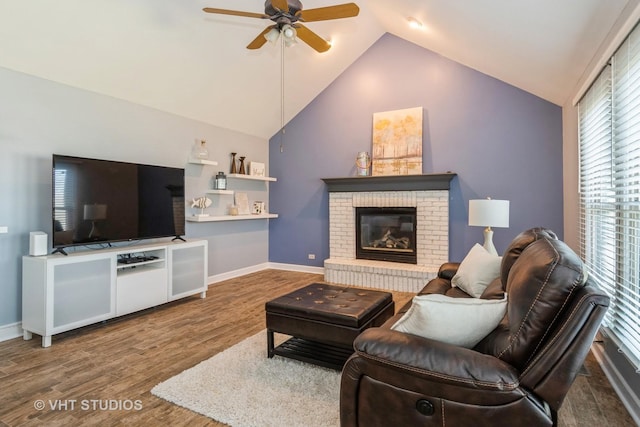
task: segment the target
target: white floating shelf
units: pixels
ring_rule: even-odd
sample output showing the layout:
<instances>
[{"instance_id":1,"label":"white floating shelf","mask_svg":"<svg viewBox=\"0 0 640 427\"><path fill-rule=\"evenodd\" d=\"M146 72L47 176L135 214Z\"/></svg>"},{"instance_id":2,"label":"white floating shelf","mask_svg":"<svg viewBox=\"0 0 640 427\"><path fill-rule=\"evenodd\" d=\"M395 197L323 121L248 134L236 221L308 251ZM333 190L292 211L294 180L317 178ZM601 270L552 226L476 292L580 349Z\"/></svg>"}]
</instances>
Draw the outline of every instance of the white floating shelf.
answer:
<instances>
[{"instance_id":1,"label":"white floating shelf","mask_svg":"<svg viewBox=\"0 0 640 427\"><path fill-rule=\"evenodd\" d=\"M228 174L227 177L229 178L242 179L260 181L277 181L277 178L272 177L258 176L242 174Z\"/></svg>"},{"instance_id":2,"label":"white floating shelf","mask_svg":"<svg viewBox=\"0 0 640 427\"><path fill-rule=\"evenodd\" d=\"M209 165L214 166L218 165L218 162L210 160L202 159L194 159L190 158L188 161L188 163L194 164L205 165Z\"/></svg>"},{"instance_id":3,"label":"white floating shelf","mask_svg":"<svg viewBox=\"0 0 640 427\"><path fill-rule=\"evenodd\" d=\"M279 217L277 214L268 213L270 214L252 215L238 215L234 216L230 215L201 217L191 216L186 218L186 221L191 222L214 222L227 221L250 220L271 219Z\"/></svg>"},{"instance_id":4,"label":"white floating shelf","mask_svg":"<svg viewBox=\"0 0 640 427\"><path fill-rule=\"evenodd\" d=\"M231 190L221 190L215 189L213 190L208 190L204 193L210 194L227 195L233 195L235 191Z\"/></svg>"}]
</instances>

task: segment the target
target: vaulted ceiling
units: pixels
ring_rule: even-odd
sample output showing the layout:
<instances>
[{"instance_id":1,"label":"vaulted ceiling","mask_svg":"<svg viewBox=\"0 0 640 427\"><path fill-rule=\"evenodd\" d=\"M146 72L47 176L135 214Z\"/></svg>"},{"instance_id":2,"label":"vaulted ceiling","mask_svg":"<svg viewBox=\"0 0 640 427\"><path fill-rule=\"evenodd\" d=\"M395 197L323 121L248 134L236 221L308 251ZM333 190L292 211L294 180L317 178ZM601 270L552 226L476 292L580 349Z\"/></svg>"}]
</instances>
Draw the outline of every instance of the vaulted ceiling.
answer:
<instances>
[{"instance_id":1,"label":"vaulted ceiling","mask_svg":"<svg viewBox=\"0 0 640 427\"><path fill-rule=\"evenodd\" d=\"M72 86L107 95L218 126L269 139L279 129L281 121L281 95L285 101L284 120L288 121L310 102L383 34L389 32L559 105L567 101L594 55L613 27L640 0L354 0L360 8L359 17L308 23L309 28L333 43L327 53L318 53L303 43L284 49L284 92L281 86L281 49L279 43L251 51L244 47L272 22L266 20L203 13L204 6L263 13L263 0L32 0L28 1L0 0L0 66ZM339 0L303 0L306 10L347 2ZM422 30L411 29L407 24L407 17L414 17L423 23Z\"/></svg>"}]
</instances>

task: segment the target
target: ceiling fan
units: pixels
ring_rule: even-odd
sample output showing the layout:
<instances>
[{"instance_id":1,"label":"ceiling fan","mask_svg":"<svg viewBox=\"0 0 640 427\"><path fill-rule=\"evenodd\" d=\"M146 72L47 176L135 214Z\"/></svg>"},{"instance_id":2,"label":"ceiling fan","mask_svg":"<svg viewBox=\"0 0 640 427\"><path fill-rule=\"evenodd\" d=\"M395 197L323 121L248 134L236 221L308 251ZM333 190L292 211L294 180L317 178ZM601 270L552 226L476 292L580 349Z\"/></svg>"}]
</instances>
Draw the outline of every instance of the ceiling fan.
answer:
<instances>
[{"instance_id":1,"label":"ceiling fan","mask_svg":"<svg viewBox=\"0 0 640 427\"><path fill-rule=\"evenodd\" d=\"M332 45L302 24L302 22L310 22L345 18L357 16L360 8L354 3L349 3L325 7L303 10L302 3L298 0L265 0L265 14L204 7L203 12L272 20L275 24L265 28L246 48L251 49L259 49L268 41L274 41L282 34L286 46L295 43L296 36L318 52L326 52Z\"/></svg>"}]
</instances>

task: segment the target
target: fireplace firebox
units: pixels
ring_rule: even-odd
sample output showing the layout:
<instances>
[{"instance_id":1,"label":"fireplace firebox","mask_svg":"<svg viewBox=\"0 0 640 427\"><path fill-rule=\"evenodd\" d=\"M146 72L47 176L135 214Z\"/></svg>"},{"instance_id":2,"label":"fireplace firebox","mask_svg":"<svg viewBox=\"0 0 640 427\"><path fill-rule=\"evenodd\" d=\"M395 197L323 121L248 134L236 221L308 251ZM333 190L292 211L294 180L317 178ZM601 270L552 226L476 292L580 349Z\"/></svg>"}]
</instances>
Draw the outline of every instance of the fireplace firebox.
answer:
<instances>
[{"instance_id":1,"label":"fireplace firebox","mask_svg":"<svg viewBox=\"0 0 640 427\"><path fill-rule=\"evenodd\" d=\"M417 264L416 239L416 207L356 207L356 258L383 261Z\"/></svg>"}]
</instances>

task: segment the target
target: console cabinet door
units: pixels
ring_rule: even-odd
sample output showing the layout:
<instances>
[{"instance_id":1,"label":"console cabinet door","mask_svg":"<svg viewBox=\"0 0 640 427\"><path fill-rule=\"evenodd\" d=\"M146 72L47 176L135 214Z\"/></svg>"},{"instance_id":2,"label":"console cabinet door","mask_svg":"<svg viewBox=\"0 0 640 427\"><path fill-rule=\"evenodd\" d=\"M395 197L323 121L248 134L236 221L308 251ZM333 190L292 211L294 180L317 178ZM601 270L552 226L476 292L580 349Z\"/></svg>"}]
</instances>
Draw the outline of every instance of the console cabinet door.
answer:
<instances>
[{"instance_id":1,"label":"console cabinet door","mask_svg":"<svg viewBox=\"0 0 640 427\"><path fill-rule=\"evenodd\" d=\"M208 241L196 241L173 247L169 245L170 269L171 283L169 287L169 300L174 300L183 297L200 293L203 298L207 289L207 280L208 274L207 261L208 257L207 253L208 245Z\"/></svg>"},{"instance_id":2,"label":"console cabinet door","mask_svg":"<svg viewBox=\"0 0 640 427\"><path fill-rule=\"evenodd\" d=\"M52 279L52 297L51 301L53 314L52 325L52 333L57 333L77 327L86 325L112 317L114 313L114 307L112 289L112 260L110 256L104 258L80 262L52 265L53 270Z\"/></svg>"}]
</instances>

